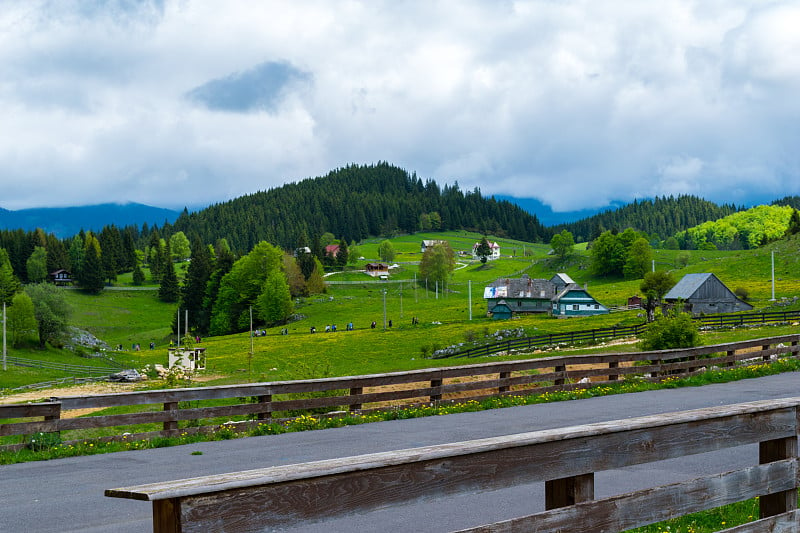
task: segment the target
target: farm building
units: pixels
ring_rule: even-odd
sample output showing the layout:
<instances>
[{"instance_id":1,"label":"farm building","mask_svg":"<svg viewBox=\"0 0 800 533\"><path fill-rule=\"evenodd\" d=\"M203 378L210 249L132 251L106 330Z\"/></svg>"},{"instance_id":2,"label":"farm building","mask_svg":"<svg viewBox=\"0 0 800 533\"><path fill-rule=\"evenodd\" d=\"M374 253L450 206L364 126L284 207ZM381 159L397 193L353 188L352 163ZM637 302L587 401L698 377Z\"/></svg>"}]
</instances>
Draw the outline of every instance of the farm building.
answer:
<instances>
[{"instance_id":1,"label":"farm building","mask_svg":"<svg viewBox=\"0 0 800 533\"><path fill-rule=\"evenodd\" d=\"M609 313L609 309L595 300L588 292L586 288L574 283L570 283L563 287L552 300L552 315L564 317L573 316L585 316Z\"/></svg>"},{"instance_id":2,"label":"farm building","mask_svg":"<svg viewBox=\"0 0 800 533\"><path fill-rule=\"evenodd\" d=\"M70 284L74 281L70 272L64 269L59 269L50 273L49 277L52 282L57 285L66 285Z\"/></svg>"},{"instance_id":3,"label":"farm building","mask_svg":"<svg viewBox=\"0 0 800 533\"><path fill-rule=\"evenodd\" d=\"M491 251L491 254L487 256L487 260L494 260L500 258L500 245L496 242L490 242L489 247ZM480 242L473 244L472 255L473 259L481 259L477 254L477 250L480 245Z\"/></svg>"},{"instance_id":4,"label":"farm building","mask_svg":"<svg viewBox=\"0 0 800 533\"><path fill-rule=\"evenodd\" d=\"M448 241L444 240L423 240L421 246L421 253L425 253L427 249L432 247L438 244L442 244L443 245L448 243Z\"/></svg>"},{"instance_id":5,"label":"farm building","mask_svg":"<svg viewBox=\"0 0 800 533\"><path fill-rule=\"evenodd\" d=\"M576 283L570 276L565 273L556 273L550 280L556 287L556 291L559 292L568 285Z\"/></svg>"},{"instance_id":6,"label":"farm building","mask_svg":"<svg viewBox=\"0 0 800 533\"><path fill-rule=\"evenodd\" d=\"M519 279L504 278L497 280L484 289L484 297L487 301L487 311L493 314L495 306L502 301L513 313L545 313L550 310L551 300L556 293L555 285L544 279L533 279L524 274Z\"/></svg>"},{"instance_id":7,"label":"farm building","mask_svg":"<svg viewBox=\"0 0 800 533\"><path fill-rule=\"evenodd\" d=\"M694 314L726 313L752 310L754 307L740 299L729 289L713 273L699 273L697 274L687 274L664 296L663 300L668 307L674 307L679 301L683 302L684 311Z\"/></svg>"},{"instance_id":8,"label":"farm building","mask_svg":"<svg viewBox=\"0 0 800 533\"><path fill-rule=\"evenodd\" d=\"M586 290L575 283L568 275L561 273L550 279L533 279L526 275L518 279L500 278L484 289L484 297L487 301L487 311L496 319L508 318L515 313L551 313L557 316L580 316L609 313L608 309L590 296Z\"/></svg>"},{"instance_id":9,"label":"farm building","mask_svg":"<svg viewBox=\"0 0 800 533\"><path fill-rule=\"evenodd\" d=\"M389 266L385 264L379 263L367 263L365 266L365 273L373 277L377 277L388 276L389 272Z\"/></svg>"}]
</instances>

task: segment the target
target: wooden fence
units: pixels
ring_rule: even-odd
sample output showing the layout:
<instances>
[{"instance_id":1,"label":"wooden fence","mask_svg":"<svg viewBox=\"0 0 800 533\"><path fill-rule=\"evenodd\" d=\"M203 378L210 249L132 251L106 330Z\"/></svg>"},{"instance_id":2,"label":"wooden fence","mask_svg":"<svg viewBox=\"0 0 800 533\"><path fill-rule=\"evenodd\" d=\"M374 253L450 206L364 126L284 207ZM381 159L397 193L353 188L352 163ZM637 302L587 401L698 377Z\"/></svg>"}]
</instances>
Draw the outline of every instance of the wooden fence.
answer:
<instances>
[{"instance_id":1,"label":"wooden fence","mask_svg":"<svg viewBox=\"0 0 800 533\"><path fill-rule=\"evenodd\" d=\"M569 531L616 532L758 497L759 515L753 522L724 530L728 532L800 531L800 513L797 509L798 479L798 422L800 397L722 406L409 449L106 490L105 496L152 501L153 529L156 533L200 531L261 531L299 526L326 518L352 515L391 505L426 502L430 499L544 481L546 511L462 530L471 533L526 531L546 532ZM758 464L737 464L735 470L595 500L595 473L751 444L759 444Z\"/></svg>"},{"instance_id":2,"label":"wooden fence","mask_svg":"<svg viewBox=\"0 0 800 533\"><path fill-rule=\"evenodd\" d=\"M530 349L564 343L572 344L582 342L593 343L606 339L610 339L640 335L647 328L647 322L631 326L603 328L579 331L541 335L503 341L465 350L446 351L433 357L434 359L447 358L466 358L486 356L504 351L524 349ZM787 322L794 320L800 320L800 311L782 311L780 312L752 313L736 313L711 316L702 316L692 317L695 321L704 326L735 326Z\"/></svg>"},{"instance_id":3,"label":"wooden fence","mask_svg":"<svg viewBox=\"0 0 800 533\"><path fill-rule=\"evenodd\" d=\"M21 435L21 443L5 444L4 449L17 449L25 445L25 436L39 432L49 433L100 428L124 427L129 439L176 435L214 429L227 420L245 417L255 424L310 410L365 412L394 406L477 400L500 395L525 395L584 388L617 382L621 379L634 376L657 381L676 374L685 375L701 372L710 367L722 367L765 361L779 357L798 357L800 334L775 337L684 349L644 352L575 355L427 369L383 374L207 387L117 393L100 395L53 397L50 402L36 404L0 406L0 420L9 420L0 425L0 437ZM96 410L122 406L137 406L138 412L69 418L69 411L79 409ZM161 428L155 432L135 428L143 424L158 424ZM107 439L120 439L123 429Z\"/></svg>"}]
</instances>

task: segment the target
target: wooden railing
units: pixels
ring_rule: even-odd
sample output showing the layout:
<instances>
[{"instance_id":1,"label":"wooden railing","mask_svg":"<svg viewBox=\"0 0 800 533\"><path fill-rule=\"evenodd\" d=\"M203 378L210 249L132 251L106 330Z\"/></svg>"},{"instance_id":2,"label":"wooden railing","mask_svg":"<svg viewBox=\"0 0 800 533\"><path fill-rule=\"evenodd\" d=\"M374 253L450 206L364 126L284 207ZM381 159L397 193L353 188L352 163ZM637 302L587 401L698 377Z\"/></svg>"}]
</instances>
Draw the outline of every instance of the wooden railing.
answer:
<instances>
[{"instance_id":1,"label":"wooden railing","mask_svg":"<svg viewBox=\"0 0 800 533\"><path fill-rule=\"evenodd\" d=\"M475 533L518 531L621 531L757 497L760 515L754 522L726 530L730 532L800 531L800 514L797 509L798 469L797 435L800 397L723 406L439 445L106 490L104 495L152 502L154 531L158 533L190 531L257 531L295 527L328 518L338 518L379 508L535 482L545 482L545 511L461 531ZM737 464L735 470L595 500L595 473L750 444L759 444L758 464Z\"/></svg>"},{"instance_id":2,"label":"wooden railing","mask_svg":"<svg viewBox=\"0 0 800 533\"><path fill-rule=\"evenodd\" d=\"M0 437L20 435L22 442L6 444L4 449L17 449L24 446L25 436L39 432L49 433L99 428L124 427L129 439L172 436L217 428L220 423L235 417L248 417L254 425L309 410L365 412L391 407L484 399L495 396L540 394L548 392L572 390L613 383L630 376L656 381L678 374L684 376L713 367L724 367L765 361L779 357L797 357L800 352L800 334L692 348L660 351L575 355L489 363L360 376L222 386L118 393L100 395L53 397L49 403L5 406L0 405L0 420L9 420L0 425ZM140 412L86 416L70 418L67 412L78 409L96 410L122 406L139 406ZM161 429L154 431L136 430L136 425L159 424ZM120 439L120 430L106 439ZM44 420L30 420L44 415ZM219 405L221 400L229 405Z\"/></svg>"},{"instance_id":3,"label":"wooden railing","mask_svg":"<svg viewBox=\"0 0 800 533\"><path fill-rule=\"evenodd\" d=\"M434 359L449 358L468 358L492 355L499 352L514 350L527 350L562 343L594 343L604 340L624 337L637 336L646 330L647 322L630 326L617 326L587 330L548 334L507 340L475 347L464 350L446 350L442 353L433 357ZM781 311L779 312L751 313L735 313L711 316L697 316L692 319L704 326L729 326L762 324L800 320L800 311Z\"/></svg>"}]
</instances>

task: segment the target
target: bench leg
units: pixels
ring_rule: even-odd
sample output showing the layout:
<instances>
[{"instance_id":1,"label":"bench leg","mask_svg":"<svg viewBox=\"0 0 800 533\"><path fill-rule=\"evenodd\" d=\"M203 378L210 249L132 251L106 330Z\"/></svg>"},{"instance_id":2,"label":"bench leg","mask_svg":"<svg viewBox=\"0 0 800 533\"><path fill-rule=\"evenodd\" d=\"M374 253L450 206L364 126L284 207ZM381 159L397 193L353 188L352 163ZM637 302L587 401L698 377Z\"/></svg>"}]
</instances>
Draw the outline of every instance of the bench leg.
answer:
<instances>
[{"instance_id":1,"label":"bench leg","mask_svg":"<svg viewBox=\"0 0 800 533\"><path fill-rule=\"evenodd\" d=\"M180 500L177 498L171 498L169 499L153 501L153 533L178 533L182 532L180 520Z\"/></svg>"}]
</instances>

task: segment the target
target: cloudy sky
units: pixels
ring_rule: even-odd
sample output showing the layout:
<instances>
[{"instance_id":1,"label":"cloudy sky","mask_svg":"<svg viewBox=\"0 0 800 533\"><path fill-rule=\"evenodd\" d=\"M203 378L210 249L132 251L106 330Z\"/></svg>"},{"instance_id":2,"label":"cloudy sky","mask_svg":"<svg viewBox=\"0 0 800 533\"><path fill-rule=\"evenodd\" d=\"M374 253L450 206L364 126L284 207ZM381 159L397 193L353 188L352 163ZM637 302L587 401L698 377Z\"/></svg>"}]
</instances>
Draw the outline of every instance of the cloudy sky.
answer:
<instances>
[{"instance_id":1,"label":"cloudy sky","mask_svg":"<svg viewBox=\"0 0 800 533\"><path fill-rule=\"evenodd\" d=\"M476 1L268 1L0 0L0 207L10 209L129 201L174 208L206 205L325 173L348 164L387 161L430 179L492 194L539 199L559 211L607 206L610 202L674 194L694 194L714 201L750 205L800 192L800 2L759 0L572 1L568 0Z\"/></svg>"}]
</instances>

